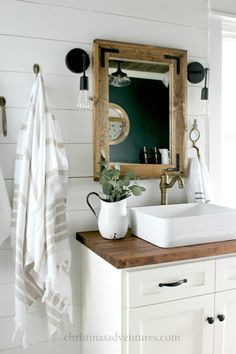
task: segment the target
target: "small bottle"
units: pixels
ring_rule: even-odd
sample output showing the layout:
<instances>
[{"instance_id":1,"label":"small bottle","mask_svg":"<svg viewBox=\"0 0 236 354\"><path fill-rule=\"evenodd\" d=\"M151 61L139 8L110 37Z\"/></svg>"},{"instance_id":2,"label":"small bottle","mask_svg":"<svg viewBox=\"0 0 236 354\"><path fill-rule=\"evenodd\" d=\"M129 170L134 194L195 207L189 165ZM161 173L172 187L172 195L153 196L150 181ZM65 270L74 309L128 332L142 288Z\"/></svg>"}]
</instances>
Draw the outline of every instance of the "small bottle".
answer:
<instances>
[{"instance_id":1,"label":"small bottle","mask_svg":"<svg viewBox=\"0 0 236 354\"><path fill-rule=\"evenodd\" d=\"M144 163L147 164L148 162L147 149L144 145L143 150Z\"/></svg>"},{"instance_id":2,"label":"small bottle","mask_svg":"<svg viewBox=\"0 0 236 354\"><path fill-rule=\"evenodd\" d=\"M148 162L147 150L146 146L143 146L141 149L139 157L140 163L145 164L149 163Z\"/></svg>"},{"instance_id":3,"label":"small bottle","mask_svg":"<svg viewBox=\"0 0 236 354\"><path fill-rule=\"evenodd\" d=\"M158 150L156 146L152 148L152 163L155 164L160 164L161 162L161 155L159 151L159 148Z\"/></svg>"}]
</instances>

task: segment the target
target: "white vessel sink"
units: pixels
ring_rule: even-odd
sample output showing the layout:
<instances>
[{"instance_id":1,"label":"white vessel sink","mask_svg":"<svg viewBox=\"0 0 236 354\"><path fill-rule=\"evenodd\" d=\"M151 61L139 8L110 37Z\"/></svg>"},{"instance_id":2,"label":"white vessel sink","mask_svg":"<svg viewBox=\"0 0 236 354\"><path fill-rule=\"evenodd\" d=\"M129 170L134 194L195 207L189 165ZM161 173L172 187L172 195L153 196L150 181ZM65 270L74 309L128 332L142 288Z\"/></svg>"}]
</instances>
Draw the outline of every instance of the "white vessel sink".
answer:
<instances>
[{"instance_id":1,"label":"white vessel sink","mask_svg":"<svg viewBox=\"0 0 236 354\"><path fill-rule=\"evenodd\" d=\"M167 248L221 241L236 239L236 210L211 204L190 204L181 204L162 206L164 205L131 208L132 230L133 235L137 236L160 247Z\"/></svg>"}]
</instances>

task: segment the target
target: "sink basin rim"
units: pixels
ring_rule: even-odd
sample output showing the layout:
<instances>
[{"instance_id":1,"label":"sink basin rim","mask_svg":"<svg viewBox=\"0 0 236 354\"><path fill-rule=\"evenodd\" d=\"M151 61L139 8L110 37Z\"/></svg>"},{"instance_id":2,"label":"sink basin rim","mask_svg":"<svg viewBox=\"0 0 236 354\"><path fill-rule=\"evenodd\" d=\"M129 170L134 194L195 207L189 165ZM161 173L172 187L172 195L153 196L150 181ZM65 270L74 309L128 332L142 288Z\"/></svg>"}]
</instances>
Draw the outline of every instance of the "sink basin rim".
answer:
<instances>
[{"instance_id":1,"label":"sink basin rim","mask_svg":"<svg viewBox=\"0 0 236 354\"><path fill-rule=\"evenodd\" d=\"M224 241L235 239L236 235L236 210L231 208L224 207L213 204L188 203L190 204L178 204L165 206L161 205L142 207L137 207L131 208L132 228L132 233L137 236L160 247L167 248L185 246L204 243ZM180 213L187 210L194 211L190 208L195 208L195 212L200 210L204 211L203 215L186 215ZM165 217L158 215L158 211L163 212ZM174 214L173 217L173 211L178 211L178 215Z\"/></svg>"}]
</instances>

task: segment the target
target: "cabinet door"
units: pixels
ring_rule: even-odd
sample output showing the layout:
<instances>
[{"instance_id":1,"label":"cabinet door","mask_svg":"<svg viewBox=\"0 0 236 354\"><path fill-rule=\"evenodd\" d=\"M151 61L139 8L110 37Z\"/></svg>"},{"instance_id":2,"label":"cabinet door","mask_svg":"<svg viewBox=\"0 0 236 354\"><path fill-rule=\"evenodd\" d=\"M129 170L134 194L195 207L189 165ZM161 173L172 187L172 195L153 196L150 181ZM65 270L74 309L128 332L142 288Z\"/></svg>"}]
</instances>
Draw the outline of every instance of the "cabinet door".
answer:
<instances>
[{"instance_id":1,"label":"cabinet door","mask_svg":"<svg viewBox=\"0 0 236 354\"><path fill-rule=\"evenodd\" d=\"M212 354L213 348L213 324L208 324L207 317L213 317L214 307L214 294L202 296L191 298L133 309L128 311L129 325L129 336L128 353L133 354Z\"/></svg>"},{"instance_id":2,"label":"cabinet door","mask_svg":"<svg viewBox=\"0 0 236 354\"><path fill-rule=\"evenodd\" d=\"M236 354L236 346L235 342L236 336L236 290L230 290L222 292L216 294L215 305L215 315L216 321L215 319L214 338L214 354ZM219 315L224 315L225 319L221 322L218 318Z\"/></svg>"}]
</instances>

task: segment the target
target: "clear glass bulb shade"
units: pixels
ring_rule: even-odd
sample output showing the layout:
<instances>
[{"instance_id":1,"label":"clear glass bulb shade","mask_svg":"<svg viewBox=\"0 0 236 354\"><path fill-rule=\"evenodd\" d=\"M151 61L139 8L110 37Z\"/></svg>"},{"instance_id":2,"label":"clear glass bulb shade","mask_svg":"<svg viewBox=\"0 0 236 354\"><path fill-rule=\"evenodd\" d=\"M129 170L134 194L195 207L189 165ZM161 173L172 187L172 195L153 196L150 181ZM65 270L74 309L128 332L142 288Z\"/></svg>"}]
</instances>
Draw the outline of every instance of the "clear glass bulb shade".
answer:
<instances>
[{"instance_id":1,"label":"clear glass bulb shade","mask_svg":"<svg viewBox=\"0 0 236 354\"><path fill-rule=\"evenodd\" d=\"M208 100L202 100L201 98L200 102L199 111L199 115L202 116L208 116Z\"/></svg>"},{"instance_id":2,"label":"clear glass bulb shade","mask_svg":"<svg viewBox=\"0 0 236 354\"><path fill-rule=\"evenodd\" d=\"M77 108L85 110L91 110L92 108L92 100L89 94L88 90L80 90L79 92L77 104Z\"/></svg>"},{"instance_id":3,"label":"clear glass bulb shade","mask_svg":"<svg viewBox=\"0 0 236 354\"><path fill-rule=\"evenodd\" d=\"M115 75L111 74L109 77L109 85L116 87L123 87L128 86L131 82L130 78L125 74L126 75Z\"/></svg>"}]
</instances>

